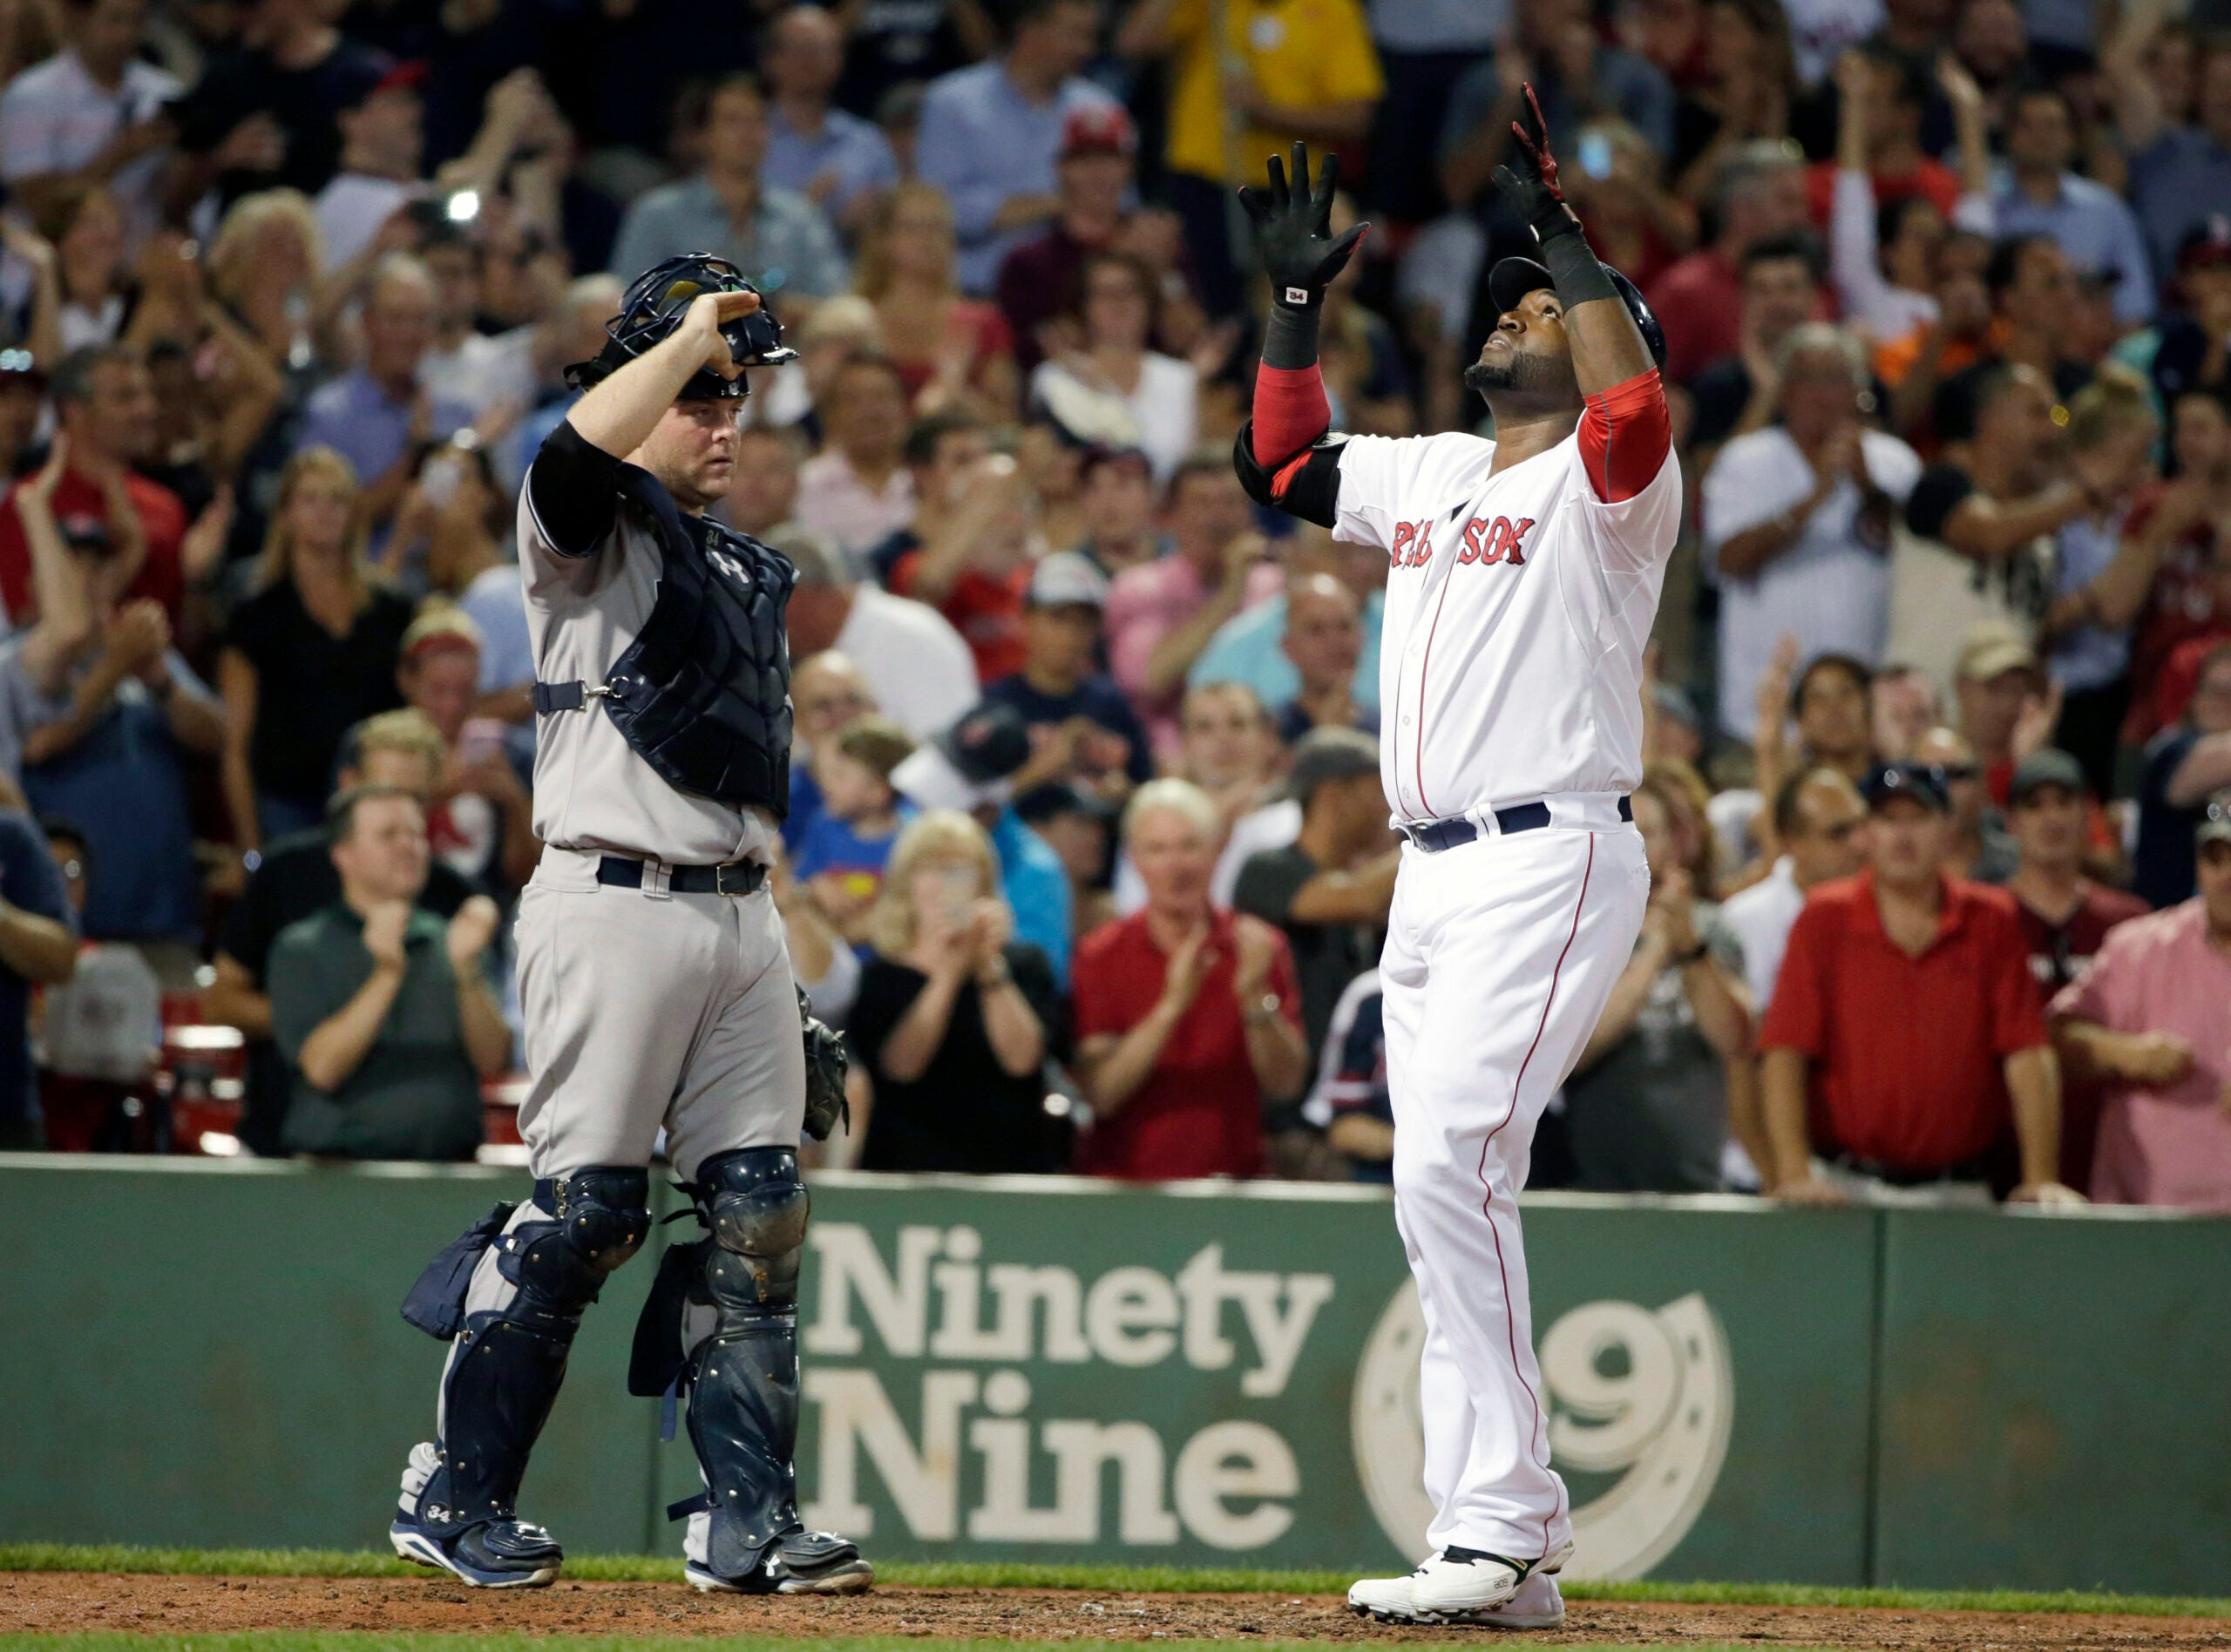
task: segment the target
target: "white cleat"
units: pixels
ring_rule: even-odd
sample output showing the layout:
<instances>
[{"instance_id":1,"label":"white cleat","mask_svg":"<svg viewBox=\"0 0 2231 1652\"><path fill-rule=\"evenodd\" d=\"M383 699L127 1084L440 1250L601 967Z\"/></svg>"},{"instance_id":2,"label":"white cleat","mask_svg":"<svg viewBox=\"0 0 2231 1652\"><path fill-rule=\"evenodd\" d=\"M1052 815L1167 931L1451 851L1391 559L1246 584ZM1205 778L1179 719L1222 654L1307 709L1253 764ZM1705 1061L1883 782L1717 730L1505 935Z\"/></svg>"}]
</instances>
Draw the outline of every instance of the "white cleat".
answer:
<instances>
[{"instance_id":1,"label":"white cleat","mask_svg":"<svg viewBox=\"0 0 2231 1652\"><path fill-rule=\"evenodd\" d=\"M1397 1622L1413 1621L1415 1608L1414 1590L1416 1573L1402 1576L1360 1580L1352 1586L1347 1594L1347 1605L1355 1614L1383 1622Z\"/></svg>"},{"instance_id":2,"label":"white cleat","mask_svg":"<svg viewBox=\"0 0 2231 1652\"><path fill-rule=\"evenodd\" d=\"M1563 1626L1566 1610L1556 1577L1537 1571L1530 1574L1510 1598L1497 1607L1486 1608L1463 1621L1476 1626L1505 1630L1551 1630Z\"/></svg>"},{"instance_id":3,"label":"white cleat","mask_svg":"<svg viewBox=\"0 0 2231 1652\"><path fill-rule=\"evenodd\" d=\"M1516 1562L1482 1552L1455 1548L1434 1556L1407 1577L1365 1580L1352 1587L1347 1599L1352 1611L1381 1622L1432 1624L1457 1623L1513 1629L1556 1628L1564 1620L1563 1604L1552 1576L1570 1556L1570 1545L1537 1562Z\"/></svg>"}]
</instances>

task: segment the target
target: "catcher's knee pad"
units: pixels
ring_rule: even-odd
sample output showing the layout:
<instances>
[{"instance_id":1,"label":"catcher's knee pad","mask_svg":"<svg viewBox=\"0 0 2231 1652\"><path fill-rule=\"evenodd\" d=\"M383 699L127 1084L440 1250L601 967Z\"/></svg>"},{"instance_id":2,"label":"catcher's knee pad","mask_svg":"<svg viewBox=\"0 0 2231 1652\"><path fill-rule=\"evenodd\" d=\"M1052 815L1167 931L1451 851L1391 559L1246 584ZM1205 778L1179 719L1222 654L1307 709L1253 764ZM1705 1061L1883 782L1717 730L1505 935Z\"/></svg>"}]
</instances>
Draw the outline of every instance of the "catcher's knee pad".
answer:
<instances>
[{"instance_id":1,"label":"catcher's knee pad","mask_svg":"<svg viewBox=\"0 0 2231 1652\"><path fill-rule=\"evenodd\" d=\"M439 1466L421 1499L422 1521L437 1532L511 1516L528 1456L561 1386L571 1344L586 1306L596 1299L604 1280L638 1250L649 1232L648 1172L640 1167L595 1168L537 1186L533 1218L513 1225L494 1241L498 1271L514 1289L502 1304L465 1312L444 1379Z\"/></svg>"},{"instance_id":2,"label":"catcher's knee pad","mask_svg":"<svg viewBox=\"0 0 2231 1652\"><path fill-rule=\"evenodd\" d=\"M648 1209L648 1174L643 1168L616 1167L585 1168L566 1178L537 1182L535 1207L553 1213L554 1221L522 1222L499 1241L498 1264L505 1276L549 1308L575 1314L597 1297L605 1279L636 1253L648 1236L652 1219Z\"/></svg>"},{"instance_id":3,"label":"catcher's knee pad","mask_svg":"<svg viewBox=\"0 0 2231 1652\"><path fill-rule=\"evenodd\" d=\"M745 1149L718 1155L699 1168L699 1198L712 1238L704 1248L704 1288L716 1310L713 1332L691 1352L686 1374L690 1396L688 1429L708 1486L704 1493L673 1507L671 1514L695 1516L687 1544L693 1557L723 1578L749 1576L774 1542L798 1527L792 1462L798 1418L795 1300L810 1202L791 1148Z\"/></svg>"},{"instance_id":4,"label":"catcher's knee pad","mask_svg":"<svg viewBox=\"0 0 2231 1652\"><path fill-rule=\"evenodd\" d=\"M731 1312L754 1317L794 1310L810 1204L808 1193L799 1178L796 1151L786 1147L735 1150L705 1161L699 1172L704 1215L714 1241L706 1256L707 1284L725 1320Z\"/></svg>"}]
</instances>

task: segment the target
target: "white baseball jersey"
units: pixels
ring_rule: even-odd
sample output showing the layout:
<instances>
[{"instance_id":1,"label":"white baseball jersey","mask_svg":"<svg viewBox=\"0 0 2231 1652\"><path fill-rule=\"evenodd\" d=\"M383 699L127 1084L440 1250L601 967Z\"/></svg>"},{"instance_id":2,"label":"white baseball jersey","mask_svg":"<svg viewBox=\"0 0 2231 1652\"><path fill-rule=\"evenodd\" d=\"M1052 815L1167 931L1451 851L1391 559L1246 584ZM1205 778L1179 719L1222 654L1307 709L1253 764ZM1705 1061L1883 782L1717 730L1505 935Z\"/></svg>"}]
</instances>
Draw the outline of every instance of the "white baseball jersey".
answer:
<instances>
[{"instance_id":1,"label":"white baseball jersey","mask_svg":"<svg viewBox=\"0 0 2231 1652\"><path fill-rule=\"evenodd\" d=\"M1380 654L1383 789L1396 821L1421 822L1530 802L1556 794L1628 792L1641 780L1642 659L1681 514L1679 463L1670 450L1641 491L1616 504L1599 499L1584 467L1580 430L1553 448L1490 477L1495 443L1459 432L1422 438L1351 437L1340 451L1335 538L1379 546L1390 554Z\"/></svg>"}]
</instances>

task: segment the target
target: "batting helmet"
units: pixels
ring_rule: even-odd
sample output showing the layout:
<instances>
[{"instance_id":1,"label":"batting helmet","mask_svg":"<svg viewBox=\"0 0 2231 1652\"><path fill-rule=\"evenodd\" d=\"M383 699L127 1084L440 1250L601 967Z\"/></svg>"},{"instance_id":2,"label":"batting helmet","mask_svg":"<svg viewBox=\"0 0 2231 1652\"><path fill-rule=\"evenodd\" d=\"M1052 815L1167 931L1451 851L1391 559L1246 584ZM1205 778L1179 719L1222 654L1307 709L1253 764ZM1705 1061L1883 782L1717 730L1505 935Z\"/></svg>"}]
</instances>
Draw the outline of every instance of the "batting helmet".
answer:
<instances>
[{"instance_id":1,"label":"batting helmet","mask_svg":"<svg viewBox=\"0 0 2231 1652\"><path fill-rule=\"evenodd\" d=\"M565 381L574 389L587 389L671 335L696 297L706 293L759 291L735 264L702 252L665 260L638 277L626 291L619 311L607 324L607 342L595 358L567 367ZM763 305L758 310L725 323L721 331L738 367L776 365L797 359L797 352L783 345L780 324ZM707 367L697 371L684 385L676 400L738 399L749 394L746 374L728 380Z\"/></svg>"},{"instance_id":2,"label":"batting helmet","mask_svg":"<svg viewBox=\"0 0 2231 1652\"><path fill-rule=\"evenodd\" d=\"M1539 261L1513 255L1496 262L1489 274L1489 295L1497 316L1515 308L1525 295L1534 290L1555 288L1549 270ZM1664 368L1667 344L1662 326L1634 284L1622 274L1606 265L1604 268L1638 328L1657 367Z\"/></svg>"}]
</instances>

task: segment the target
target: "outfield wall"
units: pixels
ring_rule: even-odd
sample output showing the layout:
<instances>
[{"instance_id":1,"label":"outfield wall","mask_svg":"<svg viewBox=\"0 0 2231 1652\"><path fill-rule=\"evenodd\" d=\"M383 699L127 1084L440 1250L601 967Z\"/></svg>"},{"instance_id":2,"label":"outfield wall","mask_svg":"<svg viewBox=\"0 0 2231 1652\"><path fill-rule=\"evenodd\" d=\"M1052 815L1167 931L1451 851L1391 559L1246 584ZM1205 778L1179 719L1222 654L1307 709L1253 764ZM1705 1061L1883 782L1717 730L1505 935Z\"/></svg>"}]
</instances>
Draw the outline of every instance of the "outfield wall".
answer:
<instances>
[{"instance_id":1,"label":"outfield wall","mask_svg":"<svg viewBox=\"0 0 2231 1652\"><path fill-rule=\"evenodd\" d=\"M1618 1199L1550 1194L1525 1202L1536 1312L1557 1465L1572 1488L1583 1575L2231 1594L2231 1222L2113 1213L1794 1211L1735 1198ZM1377 1569L1415 1556L1427 1514L1417 1486L1416 1310L1384 1192L1337 1187L1122 1188L1082 1181L820 1176L801 1303L805 1402L799 1463L807 1520L858 1535L877 1557ZM357 1547L377 1545L408 1446L428 1433L440 1350L397 1317L403 1291L434 1249L526 1181L514 1171L0 1155L0 1540ZM696 1486L687 1441L661 1445L657 1405L625 1395L626 1351L654 1263L646 1255L617 1276L590 1315L522 1500L577 1552L676 1550L661 1509Z\"/></svg>"}]
</instances>

